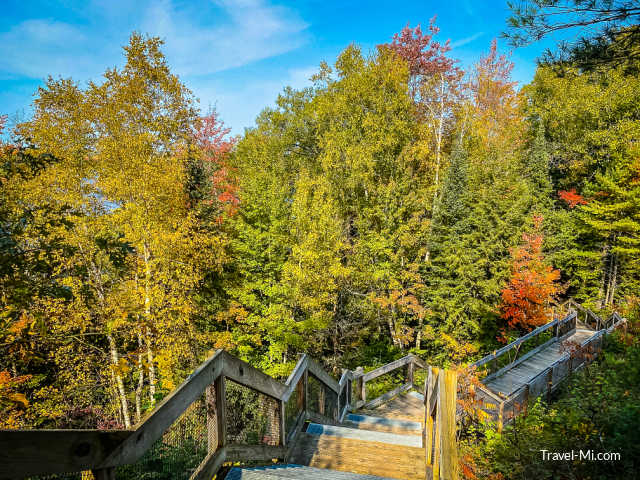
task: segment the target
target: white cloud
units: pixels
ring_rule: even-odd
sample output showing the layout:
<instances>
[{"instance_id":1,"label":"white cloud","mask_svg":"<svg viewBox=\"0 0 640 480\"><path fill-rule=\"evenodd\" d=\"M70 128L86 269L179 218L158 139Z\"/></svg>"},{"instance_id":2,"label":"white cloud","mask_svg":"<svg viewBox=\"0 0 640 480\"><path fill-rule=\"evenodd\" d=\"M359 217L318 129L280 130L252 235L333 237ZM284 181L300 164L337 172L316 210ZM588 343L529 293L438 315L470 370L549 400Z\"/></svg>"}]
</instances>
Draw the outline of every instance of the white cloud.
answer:
<instances>
[{"instance_id":1,"label":"white cloud","mask_svg":"<svg viewBox=\"0 0 640 480\"><path fill-rule=\"evenodd\" d=\"M281 7L270 6L259 0L219 0L210 5L216 5L224 14L226 22L213 25L203 25L197 21L198 12L193 9L177 9L170 0L159 0L150 5L144 14L141 26L142 31L157 35L166 40L165 51L172 67L182 75L205 75L233 68L290 51L302 45L306 39L305 31L308 26L291 11Z\"/></svg>"},{"instance_id":2,"label":"white cloud","mask_svg":"<svg viewBox=\"0 0 640 480\"><path fill-rule=\"evenodd\" d=\"M78 46L87 44L89 40L84 32L75 26L60 22L48 20L32 19L16 25L8 31L0 33L0 71L12 76L24 76L32 78L43 78L49 74L67 76L74 74L85 75L91 71L95 65L94 60L87 52L83 52Z\"/></svg>"},{"instance_id":3,"label":"white cloud","mask_svg":"<svg viewBox=\"0 0 640 480\"><path fill-rule=\"evenodd\" d=\"M87 23L72 24L46 19L29 19L0 34L0 75L22 76L32 78L43 78L50 74L68 76L81 80L101 74L106 68L122 61L120 50L132 29L160 36L166 41L164 50L174 70L182 75L205 75L240 66L298 48L307 40L307 25L290 9L271 5L262 0L202 0L198 2L180 2L180 9L170 0L148 0L138 3L135 11L126 0L113 0L109 2L92 2L83 13ZM116 9L114 4L121 5L121 10Z\"/></svg>"},{"instance_id":4,"label":"white cloud","mask_svg":"<svg viewBox=\"0 0 640 480\"><path fill-rule=\"evenodd\" d=\"M449 45L453 48L457 48L468 44L474 41L480 37L485 33L483 32L479 32L467 37L454 41Z\"/></svg>"}]
</instances>

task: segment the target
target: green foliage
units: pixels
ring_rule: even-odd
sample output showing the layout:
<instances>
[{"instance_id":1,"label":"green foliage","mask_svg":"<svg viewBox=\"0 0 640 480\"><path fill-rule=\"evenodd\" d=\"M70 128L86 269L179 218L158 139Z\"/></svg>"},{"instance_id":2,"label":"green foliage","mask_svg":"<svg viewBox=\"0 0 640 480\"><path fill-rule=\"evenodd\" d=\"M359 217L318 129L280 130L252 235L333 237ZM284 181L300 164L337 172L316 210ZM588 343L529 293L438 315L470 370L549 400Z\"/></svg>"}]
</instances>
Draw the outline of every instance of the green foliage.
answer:
<instances>
[{"instance_id":1,"label":"green foliage","mask_svg":"<svg viewBox=\"0 0 640 480\"><path fill-rule=\"evenodd\" d=\"M576 373L557 395L553 404L548 405L539 398L529 406L527 414L519 417L499 435L489 428L486 440L470 448L478 463L476 474L483 472L478 478L489 477L490 473L501 473L504 479L600 478L605 479L634 478L638 468L640 432L640 348L636 337L620 333L608 339L604 348L604 355L593 364ZM552 452L582 451L607 452L617 452L622 455L619 461L542 461L542 449Z\"/></svg>"}]
</instances>

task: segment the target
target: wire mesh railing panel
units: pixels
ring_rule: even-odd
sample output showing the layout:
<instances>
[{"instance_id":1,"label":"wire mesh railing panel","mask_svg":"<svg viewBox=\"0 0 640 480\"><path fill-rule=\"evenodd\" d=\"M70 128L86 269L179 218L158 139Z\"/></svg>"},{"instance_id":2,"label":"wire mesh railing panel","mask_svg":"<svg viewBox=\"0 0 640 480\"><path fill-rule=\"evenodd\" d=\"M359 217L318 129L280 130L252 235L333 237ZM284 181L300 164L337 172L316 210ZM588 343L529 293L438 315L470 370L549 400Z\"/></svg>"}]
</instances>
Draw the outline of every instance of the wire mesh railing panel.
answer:
<instances>
[{"instance_id":1,"label":"wire mesh railing panel","mask_svg":"<svg viewBox=\"0 0 640 480\"><path fill-rule=\"evenodd\" d=\"M277 400L254 390L229 380L226 381L226 438L227 444L253 445L268 445L275 446L279 444L280 434L280 408Z\"/></svg>"},{"instance_id":2,"label":"wire mesh railing panel","mask_svg":"<svg viewBox=\"0 0 640 480\"><path fill-rule=\"evenodd\" d=\"M540 374L535 377L529 383L530 387L529 390L529 394L530 398L535 398L539 396L547 390L548 378L548 370L545 370Z\"/></svg>"},{"instance_id":3,"label":"wire mesh railing panel","mask_svg":"<svg viewBox=\"0 0 640 480\"><path fill-rule=\"evenodd\" d=\"M425 386L428 373L428 370L423 368L419 368L416 366L413 373L413 380L414 388L420 392L420 393L424 393Z\"/></svg>"},{"instance_id":4,"label":"wire mesh railing panel","mask_svg":"<svg viewBox=\"0 0 640 480\"><path fill-rule=\"evenodd\" d=\"M505 402L503 409L503 421L507 422L511 420L517 416L522 412L526 410L527 406L528 398L528 394L526 388L521 388Z\"/></svg>"},{"instance_id":5,"label":"wire mesh railing panel","mask_svg":"<svg viewBox=\"0 0 640 480\"><path fill-rule=\"evenodd\" d=\"M313 375L309 374L308 379L308 407L310 411L324 415L325 415L325 403L324 399L325 393L325 388L324 384L319 381Z\"/></svg>"},{"instance_id":6,"label":"wire mesh railing panel","mask_svg":"<svg viewBox=\"0 0 640 480\"><path fill-rule=\"evenodd\" d=\"M570 333L576 329L577 325L576 320L576 315L570 319L566 321L559 323L557 329L557 336L562 337Z\"/></svg>"},{"instance_id":7,"label":"wire mesh railing panel","mask_svg":"<svg viewBox=\"0 0 640 480\"><path fill-rule=\"evenodd\" d=\"M566 378L570 374L569 367L570 357L565 357L560 359L554 367L553 374L553 384L556 385Z\"/></svg>"},{"instance_id":8,"label":"wire mesh railing panel","mask_svg":"<svg viewBox=\"0 0 640 480\"><path fill-rule=\"evenodd\" d=\"M388 373L379 376L366 382L366 393L368 401L373 400L405 384L406 382L406 367L400 367Z\"/></svg>"},{"instance_id":9,"label":"wire mesh railing panel","mask_svg":"<svg viewBox=\"0 0 640 480\"><path fill-rule=\"evenodd\" d=\"M300 380L297 385L295 390L289 398L285 405L285 428L287 435L294 429L300 416L303 412L304 408L304 384L303 380Z\"/></svg>"},{"instance_id":10,"label":"wire mesh railing panel","mask_svg":"<svg viewBox=\"0 0 640 480\"><path fill-rule=\"evenodd\" d=\"M132 464L117 467L115 477L119 480L175 480L188 479L208 454L209 448L213 450L217 447L217 440L210 438L209 432L216 432L215 420L209 420L215 424L208 425L206 396L204 393L200 398L190 405L186 411L178 418L138 461Z\"/></svg>"},{"instance_id":11,"label":"wire mesh railing panel","mask_svg":"<svg viewBox=\"0 0 640 480\"><path fill-rule=\"evenodd\" d=\"M325 392L324 399L325 403L324 410L324 415L330 418L337 420L339 415L338 408L338 394L331 389L325 386Z\"/></svg>"}]
</instances>

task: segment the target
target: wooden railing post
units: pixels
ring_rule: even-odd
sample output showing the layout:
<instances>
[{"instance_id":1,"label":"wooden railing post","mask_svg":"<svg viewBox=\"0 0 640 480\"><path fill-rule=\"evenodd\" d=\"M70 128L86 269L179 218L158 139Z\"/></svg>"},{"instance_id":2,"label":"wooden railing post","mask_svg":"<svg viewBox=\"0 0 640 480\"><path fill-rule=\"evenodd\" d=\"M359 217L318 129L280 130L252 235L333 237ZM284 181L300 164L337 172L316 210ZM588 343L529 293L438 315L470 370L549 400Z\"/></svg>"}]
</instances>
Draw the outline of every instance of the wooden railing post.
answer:
<instances>
[{"instance_id":1,"label":"wooden railing post","mask_svg":"<svg viewBox=\"0 0 640 480\"><path fill-rule=\"evenodd\" d=\"M407 366L407 383L412 386L413 386L414 380L414 372L415 364L412 360Z\"/></svg>"},{"instance_id":2,"label":"wooden railing post","mask_svg":"<svg viewBox=\"0 0 640 480\"><path fill-rule=\"evenodd\" d=\"M551 399L551 394L553 375L553 367L549 368L546 376L547 382L547 403L549 403Z\"/></svg>"},{"instance_id":3,"label":"wooden railing post","mask_svg":"<svg viewBox=\"0 0 640 480\"><path fill-rule=\"evenodd\" d=\"M215 403L216 407L215 411L217 432L217 447L220 448L226 445L226 387L225 378L222 374L214 381L215 399Z\"/></svg>"},{"instance_id":4,"label":"wooden railing post","mask_svg":"<svg viewBox=\"0 0 640 480\"><path fill-rule=\"evenodd\" d=\"M307 415L309 410L308 391L308 369L305 369L303 376L303 385L304 383L303 390L304 399L303 408L305 413L305 417Z\"/></svg>"},{"instance_id":5,"label":"wooden railing post","mask_svg":"<svg viewBox=\"0 0 640 480\"><path fill-rule=\"evenodd\" d=\"M326 386L324 384L320 384L320 388L318 394L318 409L320 414L323 415L325 414L325 390Z\"/></svg>"},{"instance_id":6,"label":"wooden railing post","mask_svg":"<svg viewBox=\"0 0 640 480\"><path fill-rule=\"evenodd\" d=\"M279 440L278 444L281 446L286 446L286 427L285 422L286 416L285 418L286 412L286 403L282 400L278 400L277 404L279 432Z\"/></svg>"},{"instance_id":7,"label":"wooden railing post","mask_svg":"<svg viewBox=\"0 0 640 480\"><path fill-rule=\"evenodd\" d=\"M356 385L357 397L361 402L366 402L366 386L363 380L362 376L364 373L364 369L361 367L357 367L355 371L356 374L359 375L356 381Z\"/></svg>"},{"instance_id":8,"label":"wooden railing post","mask_svg":"<svg viewBox=\"0 0 640 480\"><path fill-rule=\"evenodd\" d=\"M458 480L458 456L456 438L457 379L457 372L454 370L445 370L443 377L440 392L441 404L439 410L441 414L439 417L442 422L442 426L441 431L442 437L440 477L443 480Z\"/></svg>"}]
</instances>

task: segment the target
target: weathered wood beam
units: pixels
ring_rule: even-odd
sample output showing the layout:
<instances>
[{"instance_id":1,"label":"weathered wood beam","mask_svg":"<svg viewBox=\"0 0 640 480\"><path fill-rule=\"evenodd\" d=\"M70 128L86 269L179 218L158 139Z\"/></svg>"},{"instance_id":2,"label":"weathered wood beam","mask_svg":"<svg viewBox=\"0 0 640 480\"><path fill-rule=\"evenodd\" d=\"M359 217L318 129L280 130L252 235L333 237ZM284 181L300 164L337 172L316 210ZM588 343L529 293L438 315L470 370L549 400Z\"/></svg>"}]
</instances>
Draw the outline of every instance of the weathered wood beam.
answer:
<instances>
[{"instance_id":1,"label":"weathered wood beam","mask_svg":"<svg viewBox=\"0 0 640 480\"><path fill-rule=\"evenodd\" d=\"M219 350L205 362L192 374L173 392L169 395L152 411L146 417L135 429L135 434L126 439L108 458L98 464L96 468L105 468L134 462L144 454L163 434L205 390L208 386L222 374L227 355L223 350Z\"/></svg>"},{"instance_id":2,"label":"weathered wood beam","mask_svg":"<svg viewBox=\"0 0 640 480\"><path fill-rule=\"evenodd\" d=\"M245 362L225 352L221 352L224 356L224 376L239 384L257 391L273 398L280 400L284 398L284 395L287 390L287 386L268 375Z\"/></svg>"},{"instance_id":3,"label":"weathered wood beam","mask_svg":"<svg viewBox=\"0 0 640 480\"><path fill-rule=\"evenodd\" d=\"M96 469L96 465L101 463L127 439L134 435L133 430L104 431L100 430L0 430L0 478L19 478L36 475L71 472Z\"/></svg>"},{"instance_id":4,"label":"weathered wood beam","mask_svg":"<svg viewBox=\"0 0 640 480\"><path fill-rule=\"evenodd\" d=\"M191 475L189 480L210 480L218 471L227 458L227 451L226 446L208 454L193 474Z\"/></svg>"},{"instance_id":5,"label":"weathered wood beam","mask_svg":"<svg viewBox=\"0 0 640 480\"><path fill-rule=\"evenodd\" d=\"M303 354L298 361L298 362L285 383L287 387L282 398L284 402L287 402L301 380L304 376L307 370L308 362L308 356L305 354Z\"/></svg>"},{"instance_id":6,"label":"weathered wood beam","mask_svg":"<svg viewBox=\"0 0 640 480\"><path fill-rule=\"evenodd\" d=\"M308 361L308 371L315 376L318 380L338 395L340 391L339 383L332 377L313 359L309 358Z\"/></svg>"},{"instance_id":7,"label":"weathered wood beam","mask_svg":"<svg viewBox=\"0 0 640 480\"><path fill-rule=\"evenodd\" d=\"M363 381L368 381L390 372L414 361L415 356L409 355L399 359L377 368L368 372L363 375Z\"/></svg>"}]
</instances>

